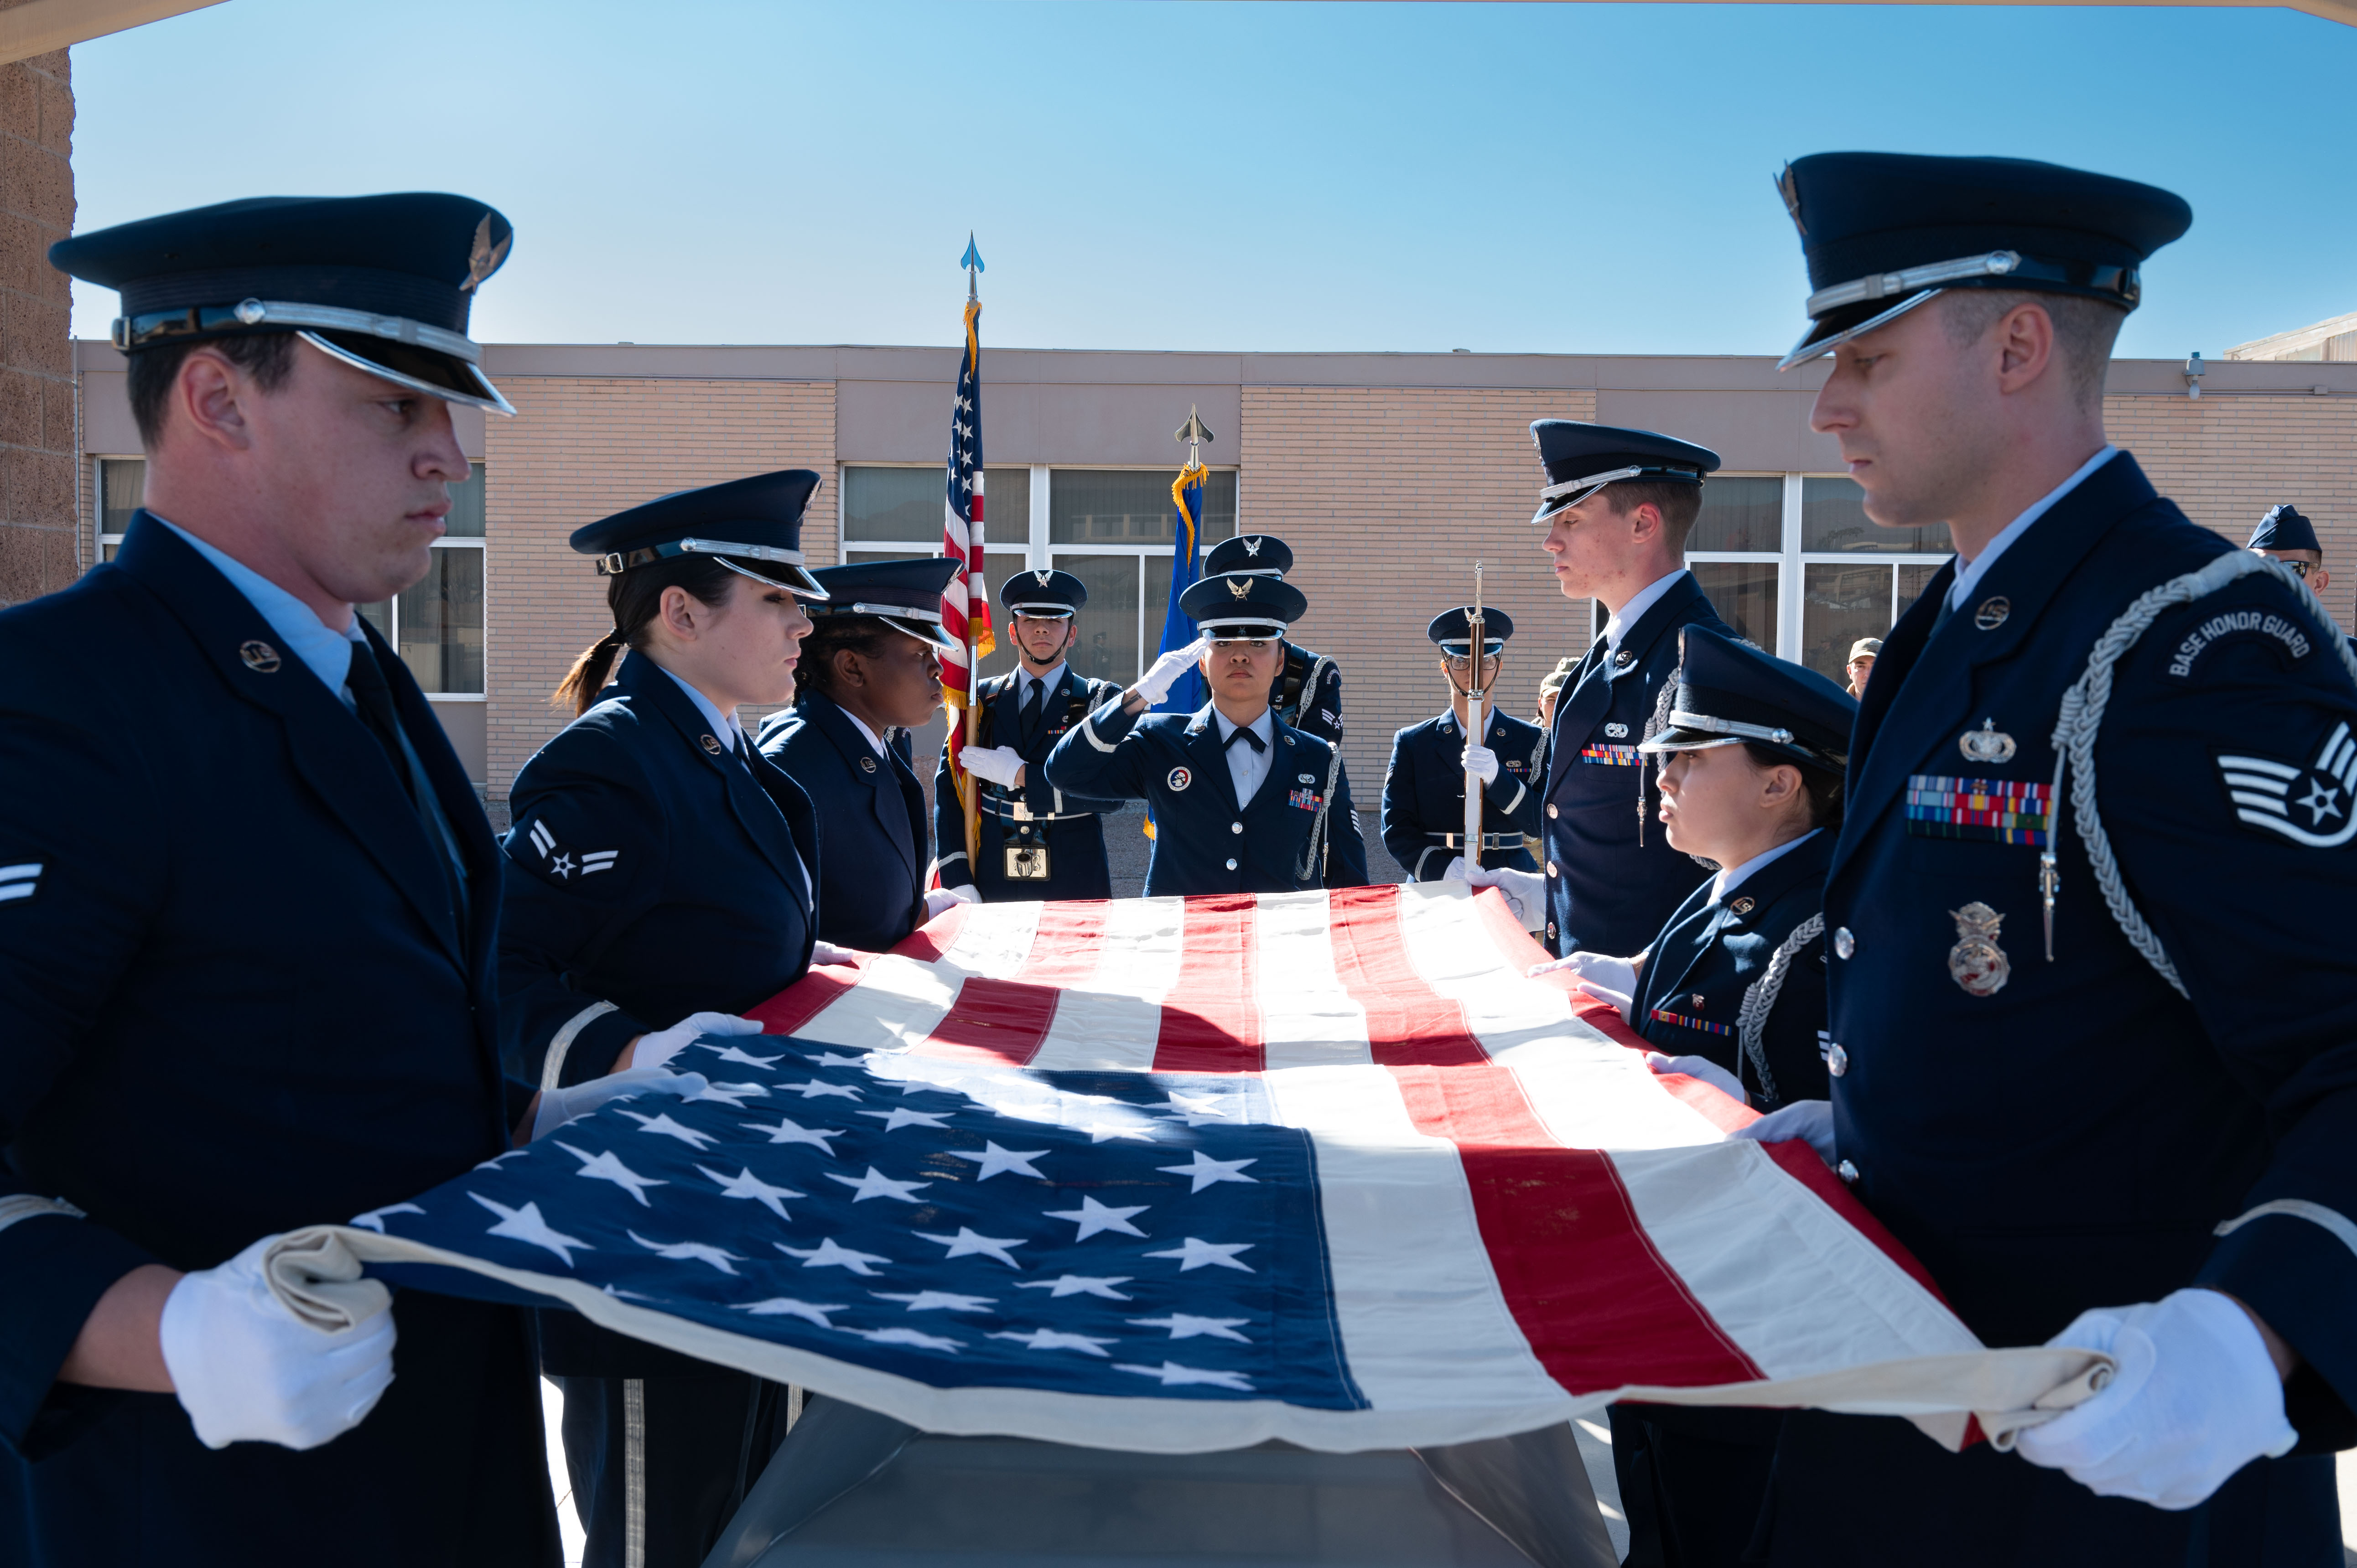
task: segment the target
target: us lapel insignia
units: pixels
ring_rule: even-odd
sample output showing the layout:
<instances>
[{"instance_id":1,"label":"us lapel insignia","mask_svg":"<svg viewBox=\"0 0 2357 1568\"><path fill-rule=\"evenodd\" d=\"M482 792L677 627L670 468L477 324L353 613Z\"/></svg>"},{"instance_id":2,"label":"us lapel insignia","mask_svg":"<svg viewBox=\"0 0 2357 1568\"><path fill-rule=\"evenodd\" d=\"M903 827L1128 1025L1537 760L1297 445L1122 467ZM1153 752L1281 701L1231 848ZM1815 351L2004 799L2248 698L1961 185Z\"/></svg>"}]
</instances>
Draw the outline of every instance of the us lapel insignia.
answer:
<instances>
[{"instance_id":1,"label":"us lapel insignia","mask_svg":"<svg viewBox=\"0 0 2357 1568\"><path fill-rule=\"evenodd\" d=\"M859 759L859 765L863 772L869 774L877 772L878 765L876 759L869 756L862 756Z\"/></svg>"},{"instance_id":2,"label":"us lapel insignia","mask_svg":"<svg viewBox=\"0 0 2357 1568\"><path fill-rule=\"evenodd\" d=\"M705 734L699 737L700 744L707 753L716 757L720 755L724 749L721 743L712 735Z\"/></svg>"},{"instance_id":3,"label":"us lapel insignia","mask_svg":"<svg viewBox=\"0 0 2357 1568\"><path fill-rule=\"evenodd\" d=\"M1756 906L1753 898L1749 896L1739 896L1729 903L1728 908L1731 913L1739 918L1748 917Z\"/></svg>"},{"instance_id":4,"label":"us lapel insignia","mask_svg":"<svg viewBox=\"0 0 2357 1568\"><path fill-rule=\"evenodd\" d=\"M2017 743L2009 734L1995 731L1993 719L1986 719L1980 731L1966 730L1960 738L1959 745L1963 755L1968 761L1987 765L2002 765L2011 761L2017 753Z\"/></svg>"},{"instance_id":5,"label":"us lapel insignia","mask_svg":"<svg viewBox=\"0 0 2357 1568\"><path fill-rule=\"evenodd\" d=\"M242 661L251 670L259 673L272 673L280 669L282 662L280 654L270 643L258 639L252 639L242 643L239 651Z\"/></svg>"},{"instance_id":6,"label":"us lapel insignia","mask_svg":"<svg viewBox=\"0 0 2357 1568\"><path fill-rule=\"evenodd\" d=\"M1632 650L1623 650L1615 654L1614 660L1616 667L1626 668L1635 662L1635 654Z\"/></svg>"},{"instance_id":7,"label":"us lapel insignia","mask_svg":"<svg viewBox=\"0 0 2357 1568\"><path fill-rule=\"evenodd\" d=\"M1167 779L1168 787L1174 791L1182 791L1189 788L1191 783L1191 771L1183 766L1171 770Z\"/></svg>"},{"instance_id":8,"label":"us lapel insignia","mask_svg":"<svg viewBox=\"0 0 2357 1568\"><path fill-rule=\"evenodd\" d=\"M2010 613L2010 600L2001 595L1984 599L1976 608L1974 618L1976 628L1985 632L1996 629L2004 624Z\"/></svg>"},{"instance_id":9,"label":"us lapel insignia","mask_svg":"<svg viewBox=\"0 0 2357 1568\"><path fill-rule=\"evenodd\" d=\"M1996 940L2004 917L1981 902L1974 901L1950 913L1957 924L1958 939L1947 956L1950 976L1969 994L1986 998L2003 988L2009 978L2009 960Z\"/></svg>"},{"instance_id":10,"label":"us lapel insignia","mask_svg":"<svg viewBox=\"0 0 2357 1568\"><path fill-rule=\"evenodd\" d=\"M1253 585L1249 578L1238 576L1228 579L1226 585L1232 597L1241 601L1249 596Z\"/></svg>"}]
</instances>

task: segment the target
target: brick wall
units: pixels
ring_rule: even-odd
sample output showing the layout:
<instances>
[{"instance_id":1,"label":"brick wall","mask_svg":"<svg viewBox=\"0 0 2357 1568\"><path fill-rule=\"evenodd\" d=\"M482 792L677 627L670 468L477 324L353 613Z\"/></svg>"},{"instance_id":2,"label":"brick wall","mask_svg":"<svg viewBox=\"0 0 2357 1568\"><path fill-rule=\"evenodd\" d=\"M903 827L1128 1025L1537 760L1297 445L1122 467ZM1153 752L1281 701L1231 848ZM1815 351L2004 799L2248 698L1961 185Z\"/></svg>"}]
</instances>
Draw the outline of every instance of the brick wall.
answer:
<instances>
[{"instance_id":1,"label":"brick wall","mask_svg":"<svg viewBox=\"0 0 2357 1568\"><path fill-rule=\"evenodd\" d=\"M518 416L489 421L485 456L489 466L487 584L489 792L502 800L518 768L565 722L546 700L579 652L611 627L601 577L565 542L576 527L662 494L780 468L809 467L826 476L802 539L814 564L832 562L835 552L834 384L755 381L502 379Z\"/></svg>"},{"instance_id":2,"label":"brick wall","mask_svg":"<svg viewBox=\"0 0 2357 1568\"><path fill-rule=\"evenodd\" d=\"M70 159L74 111L67 51L61 50L0 66L0 607L69 585L78 573L77 549L88 552L78 527L74 427L75 389L71 362L69 281L47 263L48 246L70 233L76 207Z\"/></svg>"},{"instance_id":3,"label":"brick wall","mask_svg":"<svg viewBox=\"0 0 2357 1568\"><path fill-rule=\"evenodd\" d=\"M1505 610L1516 624L1498 692L1505 712L1528 719L1535 713L1538 681L1562 654L1578 652L1588 641L1588 603L1563 600L1529 520L1543 477L1526 426L1538 417L1595 418L1592 391L1246 386L1242 398L1240 528L1280 535L1296 553L1295 581L1311 603L1297 634L1304 645L1336 658L1345 672L1345 757L1370 841L1370 868L1379 880L1397 877L1374 834L1381 786L1394 730L1438 713L1448 693L1424 628L1437 611L1471 599L1474 560L1485 562L1485 603Z\"/></svg>"},{"instance_id":4,"label":"brick wall","mask_svg":"<svg viewBox=\"0 0 2357 1568\"><path fill-rule=\"evenodd\" d=\"M2357 629L2357 398L2311 395L2143 396L2106 398L2106 424L2113 442L2133 452L2158 489L2177 501L2190 518L2242 544L2268 507L2289 501L2315 524L2332 580L2319 596L2345 629Z\"/></svg>"}]
</instances>

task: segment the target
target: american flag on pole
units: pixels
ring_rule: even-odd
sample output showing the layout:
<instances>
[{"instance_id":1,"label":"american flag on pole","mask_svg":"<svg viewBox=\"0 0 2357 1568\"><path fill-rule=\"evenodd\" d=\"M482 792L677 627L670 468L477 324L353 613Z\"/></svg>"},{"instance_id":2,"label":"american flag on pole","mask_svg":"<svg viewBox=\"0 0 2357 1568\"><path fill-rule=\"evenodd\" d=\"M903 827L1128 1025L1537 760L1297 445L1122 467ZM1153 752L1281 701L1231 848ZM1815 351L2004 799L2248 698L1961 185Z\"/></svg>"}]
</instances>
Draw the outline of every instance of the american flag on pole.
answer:
<instances>
[{"instance_id":1,"label":"american flag on pole","mask_svg":"<svg viewBox=\"0 0 2357 1568\"><path fill-rule=\"evenodd\" d=\"M965 347L957 379L946 473L943 554L963 564L943 590L941 604L944 628L959 650L942 656L942 693L949 708L963 711L970 705L976 665L995 649L985 575L985 479L980 408L978 321L981 308L978 299L970 296L963 314ZM963 800L969 797L972 789L962 761L966 728L959 719L951 720L948 745L952 777ZM978 253L970 241L964 263L974 273L982 268Z\"/></svg>"},{"instance_id":2,"label":"american flag on pole","mask_svg":"<svg viewBox=\"0 0 2357 1568\"><path fill-rule=\"evenodd\" d=\"M360 1266L415 1288L571 1305L605 1326L711 1360L826 1392L939 1433L1007 1433L1112 1448L1182 1453L1277 1438L1331 1451L1453 1443L1535 1429L1628 1396L1695 1403L1800 1404L1909 1415L1953 1446L1975 1413L1994 1432L2100 1362L2083 1351L1982 1348L1924 1275L1806 1148L1726 1139L1749 1112L1698 1082L1654 1078L1610 1009L1523 973L1537 951L1497 897L1437 884L1276 895L957 907L888 953L816 972L756 1012L774 1034L699 1042L678 1063L710 1080L698 1098L620 1101L405 1204L289 1238L272 1267L283 1295L316 1303Z\"/></svg>"}]
</instances>

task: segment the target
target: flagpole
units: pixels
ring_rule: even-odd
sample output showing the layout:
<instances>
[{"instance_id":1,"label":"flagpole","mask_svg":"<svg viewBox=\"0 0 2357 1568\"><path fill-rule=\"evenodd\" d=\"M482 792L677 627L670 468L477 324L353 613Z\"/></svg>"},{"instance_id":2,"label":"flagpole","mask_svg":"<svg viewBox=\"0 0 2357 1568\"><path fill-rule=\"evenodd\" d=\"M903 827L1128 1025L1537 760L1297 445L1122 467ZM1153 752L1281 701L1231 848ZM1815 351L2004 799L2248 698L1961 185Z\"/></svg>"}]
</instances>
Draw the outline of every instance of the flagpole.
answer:
<instances>
[{"instance_id":1,"label":"flagpole","mask_svg":"<svg viewBox=\"0 0 2357 1568\"><path fill-rule=\"evenodd\" d=\"M966 701L963 714L963 746L973 746L977 742L979 716L976 620L970 605L964 626ZM963 829L969 872L979 883L979 789L969 774L963 780ZM976 406L974 412L979 438L978 274L981 261L971 238L964 259L969 283L967 315L974 348ZM984 469L977 463L974 478L977 497L986 497ZM986 518L986 499L974 510ZM968 589L973 586L969 573Z\"/></svg>"},{"instance_id":2,"label":"flagpole","mask_svg":"<svg viewBox=\"0 0 2357 1568\"><path fill-rule=\"evenodd\" d=\"M1470 673L1467 688L1467 746L1482 746L1486 737L1482 711L1486 691L1482 679L1485 646L1485 629L1482 605L1483 564L1477 560L1475 594L1469 618ZM1465 808L1463 824L1463 855L1468 869L1480 865L1483 834L1483 784L1480 776L1469 768L1465 770Z\"/></svg>"}]
</instances>

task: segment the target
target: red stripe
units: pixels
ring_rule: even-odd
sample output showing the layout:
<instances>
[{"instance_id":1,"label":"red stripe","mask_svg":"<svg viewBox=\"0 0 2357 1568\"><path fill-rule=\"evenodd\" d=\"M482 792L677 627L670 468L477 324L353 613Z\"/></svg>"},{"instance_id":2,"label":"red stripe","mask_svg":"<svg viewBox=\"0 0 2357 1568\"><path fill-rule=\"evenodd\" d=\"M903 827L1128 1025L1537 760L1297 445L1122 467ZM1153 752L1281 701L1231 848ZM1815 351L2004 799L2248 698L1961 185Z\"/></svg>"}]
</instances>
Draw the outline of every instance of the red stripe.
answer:
<instances>
[{"instance_id":1,"label":"red stripe","mask_svg":"<svg viewBox=\"0 0 2357 1568\"><path fill-rule=\"evenodd\" d=\"M1043 904L1033 942L1016 975L1007 979L970 978L964 983L944 1018L914 1052L924 1056L1017 1066L1027 1065L1037 1053L1049 1030L1061 990L1092 977L1102 956L1109 906L1103 902L1062 902Z\"/></svg>"},{"instance_id":2,"label":"red stripe","mask_svg":"<svg viewBox=\"0 0 2357 1568\"><path fill-rule=\"evenodd\" d=\"M1185 901L1181 962L1176 983L1162 1004L1158 1036L1152 1070L1159 1072L1258 1072L1265 1068L1261 1012L1257 1003L1255 934L1256 900L1249 894L1188 897Z\"/></svg>"},{"instance_id":3,"label":"red stripe","mask_svg":"<svg viewBox=\"0 0 2357 1568\"><path fill-rule=\"evenodd\" d=\"M1407 949L1395 887L1367 887L1329 895L1337 973L1367 1015L1374 1061L1391 1069L1416 1129L1457 1144L1477 1219L1508 1306L1547 1373L1575 1394L1621 1385L1631 1366L1645 1366L1647 1380L1684 1383L1749 1380L1763 1374L1691 1294L1648 1238L1607 1155L1562 1147L1547 1132L1508 1070L1491 1065L1457 1002L1437 993L1419 974ZM1500 899L1480 897L1475 908L1497 903L1514 940L1528 947ZM1519 966L1529 960L1508 945L1504 956Z\"/></svg>"},{"instance_id":4,"label":"red stripe","mask_svg":"<svg viewBox=\"0 0 2357 1568\"><path fill-rule=\"evenodd\" d=\"M762 1022L766 1034L791 1035L857 986L857 978L845 978L845 968L858 977L879 955L862 952L848 966L813 967L802 978L742 1015ZM936 962L957 940L966 918L968 907L960 903L911 933L889 950L921 963Z\"/></svg>"}]
</instances>

